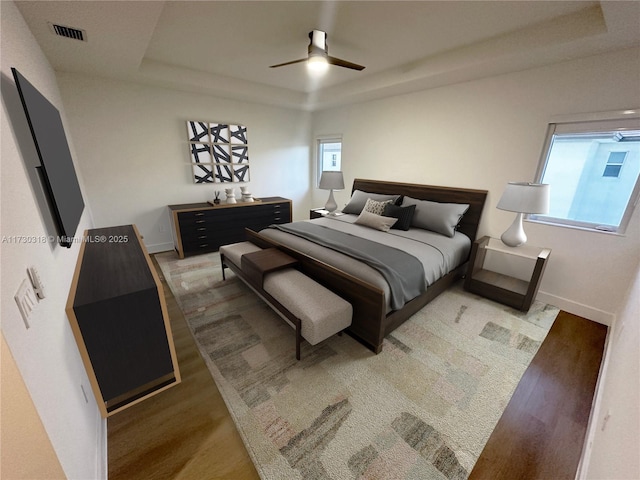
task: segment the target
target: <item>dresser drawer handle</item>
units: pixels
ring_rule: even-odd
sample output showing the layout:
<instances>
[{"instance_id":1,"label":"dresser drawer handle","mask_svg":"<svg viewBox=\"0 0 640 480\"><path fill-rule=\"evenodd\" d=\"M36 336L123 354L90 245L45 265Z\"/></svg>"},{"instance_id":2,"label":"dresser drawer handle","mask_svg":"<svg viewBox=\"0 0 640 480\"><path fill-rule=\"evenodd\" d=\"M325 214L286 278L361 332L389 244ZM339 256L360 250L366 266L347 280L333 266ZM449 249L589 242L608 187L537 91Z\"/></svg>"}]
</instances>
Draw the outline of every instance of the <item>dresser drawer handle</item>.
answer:
<instances>
[{"instance_id":1,"label":"dresser drawer handle","mask_svg":"<svg viewBox=\"0 0 640 480\"><path fill-rule=\"evenodd\" d=\"M199 248L203 248L208 247L208 244L201 244L200 243Z\"/></svg>"},{"instance_id":2,"label":"dresser drawer handle","mask_svg":"<svg viewBox=\"0 0 640 480\"><path fill-rule=\"evenodd\" d=\"M274 221L278 221L282 219L281 218L280 216L276 216L278 217L274 217Z\"/></svg>"},{"instance_id":3,"label":"dresser drawer handle","mask_svg":"<svg viewBox=\"0 0 640 480\"><path fill-rule=\"evenodd\" d=\"M205 214L202 212L198 212L193 215L197 216L202 216Z\"/></svg>"},{"instance_id":4,"label":"dresser drawer handle","mask_svg":"<svg viewBox=\"0 0 640 480\"><path fill-rule=\"evenodd\" d=\"M197 237L200 239L206 239L207 237L207 235L202 235Z\"/></svg>"},{"instance_id":5,"label":"dresser drawer handle","mask_svg":"<svg viewBox=\"0 0 640 480\"><path fill-rule=\"evenodd\" d=\"M206 229L206 227L201 227L196 229L198 230L196 231L205 231Z\"/></svg>"},{"instance_id":6,"label":"dresser drawer handle","mask_svg":"<svg viewBox=\"0 0 640 480\"><path fill-rule=\"evenodd\" d=\"M195 220L197 221L194 223L199 224L205 223L205 220Z\"/></svg>"}]
</instances>

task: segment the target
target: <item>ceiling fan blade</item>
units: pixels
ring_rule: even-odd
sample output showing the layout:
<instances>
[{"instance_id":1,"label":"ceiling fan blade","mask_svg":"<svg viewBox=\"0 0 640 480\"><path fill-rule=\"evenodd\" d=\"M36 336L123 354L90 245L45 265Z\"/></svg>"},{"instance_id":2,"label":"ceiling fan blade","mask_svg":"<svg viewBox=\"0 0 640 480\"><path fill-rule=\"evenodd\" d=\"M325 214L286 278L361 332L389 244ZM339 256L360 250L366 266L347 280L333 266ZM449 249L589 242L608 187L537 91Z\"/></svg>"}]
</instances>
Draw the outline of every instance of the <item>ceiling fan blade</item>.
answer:
<instances>
[{"instance_id":1,"label":"ceiling fan blade","mask_svg":"<svg viewBox=\"0 0 640 480\"><path fill-rule=\"evenodd\" d=\"M329 64L352 69L360 71L364 69L365 67L348 61L329 56L326 56L327 60Z\"/></svg>"},{"instance_id":2,"label":"ceiling fan blade","mask_svg":"<svg viewBox=\"0 0 640 480\"><path fill-rule=\"evenodd\" d=\"M296 60L279 64L273 65L268 68L275 68L290 65L298 63L306 62L308 59L309 58L305 58L297 60Z\"/></svg>"}]
</instances>

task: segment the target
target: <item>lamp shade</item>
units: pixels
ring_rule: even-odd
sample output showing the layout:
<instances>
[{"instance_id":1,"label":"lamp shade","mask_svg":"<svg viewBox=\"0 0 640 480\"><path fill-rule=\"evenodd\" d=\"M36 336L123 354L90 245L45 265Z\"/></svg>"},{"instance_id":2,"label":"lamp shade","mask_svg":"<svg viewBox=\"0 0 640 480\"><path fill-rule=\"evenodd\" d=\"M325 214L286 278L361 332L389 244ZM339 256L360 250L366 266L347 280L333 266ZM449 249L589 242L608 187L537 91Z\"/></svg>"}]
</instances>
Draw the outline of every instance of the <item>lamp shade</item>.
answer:
<instances>
[{"instance_id":1,"label":"lamp shade","mask_svg":"<svg viewBox=\"0 0 640 480\"><path fill-rule=\"evenodd\" d=\"M497 208L503 210L521 213L538 214L543 214L549 211L549 184L537 184L525 182L509 182L506 187L502 196L497 204Z\"/></svg>"},{"instance_id":2,"label":"lamp shade","mask_svg":"<svg viewBox=\"0 0 640 480\"><path fill-rule=\"evenodd\" d=\"M343 175L341 171L323 171L321 177L319 187L320 189L329 190L335 189L337 190L344 189L344 182Z\"/></svg>"}]
</instances>

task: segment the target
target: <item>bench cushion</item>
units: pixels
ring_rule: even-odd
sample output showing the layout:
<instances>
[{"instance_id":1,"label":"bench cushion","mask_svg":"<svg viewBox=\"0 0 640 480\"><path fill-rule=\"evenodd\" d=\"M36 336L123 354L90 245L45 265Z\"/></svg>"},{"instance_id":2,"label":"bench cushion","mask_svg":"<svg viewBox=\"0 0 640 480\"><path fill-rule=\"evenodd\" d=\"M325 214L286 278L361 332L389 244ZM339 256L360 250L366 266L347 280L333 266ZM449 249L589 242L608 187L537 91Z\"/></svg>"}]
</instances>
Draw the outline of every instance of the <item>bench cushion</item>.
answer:
<instances>
[{"instance_id":1,"label":"bench cushion","mask_svg":"<svg viewBox=\"0 0 640 480\"><path fill-rule=\"evenodd\" d=\"M297 270L293 269L286 269L267 274L263 286L264 290L277 300L295 316L301 320L301 334L310 344L314 345L327 338L345 329L351 324L352 316L352 306L348 302Z\"/></svg>"},{"instance_id":2,"label":"bench cushion","mask_svg":"<svg viewBox=\"0 0 640 480\"><path fill-rule=\"evenodd\" d=\"M262 250L261 248L250 242L245 241L227 245L221 246L219 249L220 254L224 255L228 259L235 265L239 267L241 266L241 258L244 254Z\"/></svg>"}]
</instances>

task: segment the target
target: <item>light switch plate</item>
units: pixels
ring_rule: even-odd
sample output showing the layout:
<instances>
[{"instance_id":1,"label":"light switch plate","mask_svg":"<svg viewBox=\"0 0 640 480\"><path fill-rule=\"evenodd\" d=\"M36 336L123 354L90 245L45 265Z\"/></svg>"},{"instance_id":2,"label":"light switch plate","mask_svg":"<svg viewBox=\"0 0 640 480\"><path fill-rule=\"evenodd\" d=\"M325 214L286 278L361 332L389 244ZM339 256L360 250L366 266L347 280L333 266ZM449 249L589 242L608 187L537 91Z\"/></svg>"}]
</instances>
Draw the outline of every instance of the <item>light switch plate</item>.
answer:
<instances>
[{"instance_id":1,"label":"light switch plate","mask_svg":"<svg viewBox=\"0 0 640 480\"><path fill-rule=\"evenodd\" d=\"M17 292L14 297L19 309L24 322L27 329L30 328L29 320L37 304L36 296L29 280L25 278L22 282Z\"/></svg>"}]
</instances>

